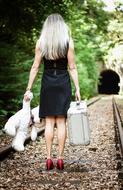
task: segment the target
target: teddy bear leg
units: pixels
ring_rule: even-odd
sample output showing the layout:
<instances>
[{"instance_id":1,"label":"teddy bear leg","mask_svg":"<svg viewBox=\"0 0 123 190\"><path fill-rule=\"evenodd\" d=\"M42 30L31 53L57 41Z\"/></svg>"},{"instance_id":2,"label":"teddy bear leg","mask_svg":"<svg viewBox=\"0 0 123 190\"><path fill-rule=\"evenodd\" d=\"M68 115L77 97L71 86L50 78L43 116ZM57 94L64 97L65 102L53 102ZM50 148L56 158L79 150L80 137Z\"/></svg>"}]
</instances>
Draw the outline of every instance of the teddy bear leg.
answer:
<instances>
[{"instance_id":1,"label":"teddy bear leg","mask_svg":"<svg viewBox=\"0 0 123 190\"><path fill-rule=\"evenodd\" d=\"M37 130L35 126L33 126L31 132L31 140L34 141L36 140L37 136Z\"/></svg>"},{"instance_id":2,"label":"teddy bear leg","mask_svg":"<svg viewBox=\"0 0 123 190\"><path fill-rule=\"evenodd\" d=\"M25 129L24 131L18 130L16 135L12 142L12 147L17 151L24 151L24 143L26 139L27 135L27 131Z\"/></svg>"},{"instance_id":3,"label":"teddy bear leg","mask_svg":"<svg viewBox=\"0 0 123 190\"><path fill-rule=\"evenodd\" d=\"M14 137L16 134L17 124L12 121L8 121L5 125L3 131L8 135L12 137Z\"/></svg>"}]
</instances>

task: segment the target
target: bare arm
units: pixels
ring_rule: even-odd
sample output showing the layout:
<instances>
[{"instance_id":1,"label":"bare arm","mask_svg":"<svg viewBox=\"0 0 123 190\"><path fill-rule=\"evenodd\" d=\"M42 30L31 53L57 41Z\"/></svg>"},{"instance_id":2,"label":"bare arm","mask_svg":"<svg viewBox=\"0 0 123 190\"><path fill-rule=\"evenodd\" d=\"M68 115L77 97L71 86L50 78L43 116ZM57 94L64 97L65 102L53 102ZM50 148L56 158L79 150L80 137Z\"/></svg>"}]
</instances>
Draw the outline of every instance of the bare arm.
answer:
<instances>
[{"instance_id":1,"label":"bare arm","mask_svg":"<svg viewBox=\"0 0 123 190\"><path fill-rule=\"evenodd\" d=\"M41 61L41 53L39 47L39 42L37 41L35 49L35 56L33 64L30 71L28 84L27 89L27 90L31 90L33 83L38 72Z\"/></svg>"},{"instance_id":2,"label":"bare arm","mask_svg":"<svg viewBox=\"0 0 123 190\"><path fill-rule=\"evenodd\" d=\"M32 86L38 72L41 61L41 53L39 47L39 41L37 41L35 49L35 56L33 64L30 71L28 84L26 90L26 92L31 90ZM27 102L29 99L27 95L27 93L24 94L24 98Z\"/></svg>"},{"instance_id":3,"label":"bare arm","mask_svg":"<svg viewBox=\"0 0 123 190\"><path fill-rule=\"evenodd\" d=\"M68 60L69 72L72 79L74 83L76 91L75 94L76 100L77 98L80 102L81 97L80 96L80 91L78 90L80 90L79 86L78 75L77 69L74 58L74 48L73 41L69 42L71 43L68 51L68 56L67 54Z\"/></svg>"}]
</instances>

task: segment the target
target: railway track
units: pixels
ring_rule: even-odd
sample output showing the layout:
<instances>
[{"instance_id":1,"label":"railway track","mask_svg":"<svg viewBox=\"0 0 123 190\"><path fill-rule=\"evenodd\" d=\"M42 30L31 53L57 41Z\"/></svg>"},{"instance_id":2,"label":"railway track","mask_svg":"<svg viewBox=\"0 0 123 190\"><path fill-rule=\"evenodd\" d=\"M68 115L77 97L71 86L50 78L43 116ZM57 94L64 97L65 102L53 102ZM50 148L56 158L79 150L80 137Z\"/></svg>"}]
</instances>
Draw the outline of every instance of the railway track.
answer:
<instances>
[{"instance_id":1,"label":"railway track","mask_svg":"<svg viewBox=\"0 0 123 190\"><path fill-rule=\"evenodd\" d=\"M12 147L10 143L9 145L3 146L5 147L0 148L0 161L4 160L12 151L13 153L16 152ZM89 106L93 104L97 101L100 100L101 97L98 97L90 99L87 103L87 106ZM41 129L38 130L38 136L41 135L45 134L44 133L44 124L41 124ZM25 146L27 144L31 141L31 137L29 136L28 136L25 141Z\"/></svg>"},{"instance_id":2,"label":"railway track","mask_svg":"<svg viewBox=\"0 0 123 190\"><path fill-rule=\"evenodd\" d=\"M112 100L113 106L114 119L115 129L115 136L116 142L117 158L117 163L118 175L119 179L123 180L123 121L122 121L120 113L116 102L114 96L113 98L113 102Z\"/></svg>"},{"instance_id":3,"label":"railway track","mask_svg":"<svg viewBox=\"0 0 123 190\"><path fill-rule=\"evenodd\" d=\"M118 130L116 120L116 115L114 105L114 98L113 101L113 109L112 106L112 96L107 96L102 98L94 99L88 102L89 119L91 127L91 141L90 145L86 146L78 146L74 147L70 146L67 139L65 150L65 160L64 158L65 166L65 170L62 172L57 171L56 169L51 172L47 172L45 169L46 150L44 138L43 139L40 135L38 141L27 144L25 151L21 153L15 152L15 154L7 158L8 155L5 156L3 161L1 165L1 174L0 176L2 185L0 187L1 190L5 189L14 190L12 189L21 190L63 190L106 190L123 190L122 177L122 172L121 168L122 164L122 151L121 146L119 142L119 133L115 134ZM56 161L57 153L56 149L58 146L55 134L55 139L53 145L53 153L54 161ZM114 126L114 120L115 122L115 129Z\"/></svg>"},{"instance_id":4,"label":"railway track","mask_svg":"<svg viewBox=\"0 0 123 190\"><path fill-rule=\"evenodd\" d=\"M0 149L0 161L4 160L11 152L15 153L16 151L12 148L11 144L5 146L1 148ZM44 134L44 125L41 125L42 128L40 130L39 129L37 134L38 136ZM26 139L24 144L26 144L24 145L28 144L31 140L30 134Z\"/></svg>"}]
</instances>

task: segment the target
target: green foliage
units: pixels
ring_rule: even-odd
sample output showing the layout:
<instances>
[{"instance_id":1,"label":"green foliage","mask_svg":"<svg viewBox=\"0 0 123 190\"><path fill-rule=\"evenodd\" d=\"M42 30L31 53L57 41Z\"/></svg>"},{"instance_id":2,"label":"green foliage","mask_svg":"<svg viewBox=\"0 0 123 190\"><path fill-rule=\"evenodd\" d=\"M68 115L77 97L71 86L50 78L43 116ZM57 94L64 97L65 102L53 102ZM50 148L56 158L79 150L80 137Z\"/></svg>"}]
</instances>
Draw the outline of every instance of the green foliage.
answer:
<instances>
[{"instance_id":1,"label":"green foliage","mask_svg":"<svg viewBox=\"0 0 123 190\"><path fill-rule=\"evenodd\" d=\"M115 6L116 6L114 11L110 13L111 17L110 16L109 24L107 28L108 33L107 34L107 39L103 44L103 48L105 49L105 53L103 57L104 60L107 67L111 69L116 71L119 75L120 79L120 85L119 83L120 88L120 92L118 93L122 94L123 89L121 80L122 82L123 68L122 70L123 64L123 43L123 2L119 1L121 0L116 0L115 2Z\"/></svg>"},{"instance_id":2,"label":"green foliage","mask_svg":"<svg viewBox=\"0 0 123 190\"><path fill-rule=\"evenodd\" d=\"M103 55L105 54L107 46L106 47L105 42L107 31L107 27L109 20L109 15L103 9L103 5L100 1L92 0L78 0L74 1L68 0L50 0L46 1L42 0L25 1L13 0L14 1L4 0L0 0L0 11L3 19L0 22L0 26L1 32L0 36L3 42L0 47L0 62L1 60L0 77L1 82L0 85L1 92L0 96L1 100L0 102L1 110L0 114L3 118L4 114L7 118L19 109L21 108L23 95L28 82L29 74L30 69L34 59L34 54L35 44L40 34L41 28L45 18L50 14L56 12L60 13L64 18L67 23L70 27L75 46L75 61L77 65L79 76L79 80L81 95L82 98L87 98L91 97L97 93L97 86L99 74L98 62L103 60ZM41 82L41 78L43 70L42 65L33 86L34 98L32 102L32 107L39 105L39 99ZM72 82L72 86L73 98L74 96L74 88Z\"/></svg>"},{"instance_id":3,"label":"green foliage","mask_svg":"<svg viewBox=\"0 0 123 190\"><path fill-rule=\"evenodd\" d=\"M95 0L91 1L87 0L89 1L84 1L80 3L80 1L77 1L76 4L71 2L68 6L69 13L68 16L68 25L70 26L73 39L74 39L75 47L75 58L79 73L79 80L81 93L81 97L84 98L88 98L96 94L97 92L97 86L99 75L99 70L97 62L98 61L102 59L103 52L99 48L99 44L101 43L103 36L107 29L108 19L107 15L105 13L102 9L102 3L98 3L94 1ZM98 38L97 36L98 33Z\"/></svg>"},{"instance_id":4,"label":"green foliage","mask_svg":"<svg viewBox=\"0 0 123 190\"><path fill-rule=\"evenodd\" d=\"M12 46L11 44L1 43L0 46L0 60L1 64L0 71L0 101L0 107L5 109L1 109L0 112L0 114L1 120L3 116L8 117L17 111L22 105L22 99L27 83L29 70L31 66L32 62L32 56L30 56L26 54L22 51L15 45Z\"/></svg>"}]
</instances>

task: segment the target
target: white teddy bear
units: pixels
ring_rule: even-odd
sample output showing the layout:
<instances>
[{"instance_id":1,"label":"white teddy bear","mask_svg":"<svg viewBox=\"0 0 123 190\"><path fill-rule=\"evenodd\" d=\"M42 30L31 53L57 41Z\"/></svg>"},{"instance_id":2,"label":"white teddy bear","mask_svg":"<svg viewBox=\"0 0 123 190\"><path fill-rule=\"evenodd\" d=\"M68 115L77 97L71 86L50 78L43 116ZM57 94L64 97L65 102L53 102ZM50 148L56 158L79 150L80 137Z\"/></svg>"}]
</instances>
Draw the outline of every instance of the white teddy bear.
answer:
<instances>
[{"instance_id":1,"label":"white teddy bear","mask_svg":"<svg viewBox=\"0 0 123 190\"><path fill-rule=\"evenodd\" d=\"M31 120L31 115L32 117L33 116L33 121L35 121L35 115L36 115L36 116L38 120L38 116L37 114L39 108L35 110L37 110L37 111L34 115L32 115L31 110L30 104L33 97L33 96L32 92L28 91L26 93L29 98L29 101L25 101L23 98L23 106L21 110L20 110L14 115L10 117L5 125L3 130L9 135L15 138L13 139L12 143L12 147L16 150L19 151L24 151L24 143L28 133L28 128L30 124ZM37 130L35 126L33 125L31 132L31 138L34 142L36 140L37 136Z\"/></svg>"}]
</instances>

